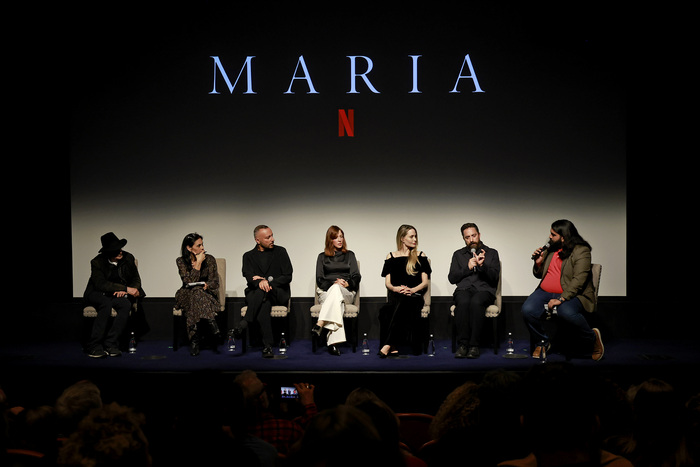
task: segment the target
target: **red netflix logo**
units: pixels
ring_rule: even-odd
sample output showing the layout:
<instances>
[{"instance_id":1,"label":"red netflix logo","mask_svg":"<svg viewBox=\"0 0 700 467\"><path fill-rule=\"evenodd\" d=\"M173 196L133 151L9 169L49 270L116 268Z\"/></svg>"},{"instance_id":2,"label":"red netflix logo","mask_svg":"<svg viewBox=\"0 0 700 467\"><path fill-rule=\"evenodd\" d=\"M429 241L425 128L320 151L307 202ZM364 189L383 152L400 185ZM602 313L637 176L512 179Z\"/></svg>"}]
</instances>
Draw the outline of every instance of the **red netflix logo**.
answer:
<instances>
[{"instance_id":1,"label":"red netflix logo","mask_svg":"<svg viewBox=\"0 0 700 467\"><path fill-rule=\"evenodd\" d=\"M338 109L338 136L341 137L347 136L354 137L354 109L348 109L347 112L343 109Z\"/></svg>"}]
</instances>

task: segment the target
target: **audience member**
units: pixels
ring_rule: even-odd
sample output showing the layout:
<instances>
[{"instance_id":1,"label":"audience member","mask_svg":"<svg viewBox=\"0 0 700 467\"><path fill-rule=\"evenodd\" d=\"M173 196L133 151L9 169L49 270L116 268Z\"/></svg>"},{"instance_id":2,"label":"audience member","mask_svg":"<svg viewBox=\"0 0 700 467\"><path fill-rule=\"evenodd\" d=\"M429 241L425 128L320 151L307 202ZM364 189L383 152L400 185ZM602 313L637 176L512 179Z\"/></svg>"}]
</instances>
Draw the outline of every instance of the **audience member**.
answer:
<instances>
[{"instance_id":1,"label":"audience member","mask_svg":"<svg viewBox=\"0 0 700 467\"><path fill-rule=\"evenodd\" d=\"M674 466L678 467L693 465L694 461L688 442L689 427L686 408L671 384L659 379L651 378L638 385L631 386L627 393L632 406L632 424L630 433L608 438L605 444L606 449L626 457L637 467Z\"/></svg>"},{"instance_id":2,"label":"audience member","mask_svg":"<svg viewBox=\"0 0 700 467\"><path fill-rule=\"evenodd\" d=\"M523 380L520 393L522 404L521 413L523 429L531 453L523 458L504 461L497 465L513 467L585 466L632 467L632 463L623 457L611 453L602 449L599 434L599 421L597 415L597 400L593 384L579 371L570 364L550 364L533 366Z\"/></svg>"},{"instance_id":3,"label":"audience member","mask_svg":"<svg viewBox=\"0 0 700 467\"><path fill-rule=\"evenodd\" d=\"M101 392L98 386L89 380L81 380L65 388L62 393L57 399L54 407L57 420L57 426L59 438L67 437L76 430L79 423L93 409L102 407L103 404Z\"/></svg>"},{"instance_id":4,"label":"audience member","mask_svg":"<svg viewBox=\"0 0 700 467\"><path fill-rule=\"evenodd\" d=\"M94 409L79 423L77 430L66 439L59 450L58 459L58 465L79 467L98 466L150 467L152 463L148 442L142 429L145 422L145 417L132 409L113 402L102 407Z\"/></svg>"},{"instance_id":5,"label":"audience member","mask_svg":"<svg viewBox=\"0 0 700 467\"><path fill-rule=\"evenodd\" d=\"M357 388L346 397L346 405L354 407L367 414L383 442L387 444L387 450L393 445L399 451L408 467L422 467L426 466L425 462L417 457L401 444L400 429L400 420L390 406L374 394L371 390L364 388Z\"/></svg>"},{"instance_id":6,"label":"audience member","mask_svg":"<svg viewBox=\"0 0 700 467\"><path fill-rule=\"evenodd\" d=\"M287 460L289 467L323 466L328 467L406 467L406 461L395 445L391 445L382 439L369 416L357 408L346 405L340 405L321 412L310 421L301 440L288 455Z\"/></svg>"},{"instance_id":7,"label":"audience member","mask_svg":"<svg viewBox=\"0 0 700 467\"><path fill-rule=\"evenodd\" d=\"M245 403L245 416L249 434L270 443L282 454L287 454L293 444L300 440L309 421L318 412L314 399L314 386L308 383L295 384L299 395L299 402L304 408L303 415L292 419L281 418L271 410L270 399L265 385L253 370L244 370L235 379L235 383L239 385L243 392Z\"/></svg>"}]
</instances>

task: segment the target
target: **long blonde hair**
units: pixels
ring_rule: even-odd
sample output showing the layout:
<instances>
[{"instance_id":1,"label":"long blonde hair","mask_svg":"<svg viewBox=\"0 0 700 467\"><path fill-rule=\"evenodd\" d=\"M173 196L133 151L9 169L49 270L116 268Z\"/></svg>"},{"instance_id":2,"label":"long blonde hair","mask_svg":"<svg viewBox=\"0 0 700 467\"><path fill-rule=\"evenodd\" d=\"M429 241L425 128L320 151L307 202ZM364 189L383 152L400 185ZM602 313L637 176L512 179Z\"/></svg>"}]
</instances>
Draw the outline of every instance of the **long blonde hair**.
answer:
<instances>
[{"instance_id":1,"label":"long blonde hair","mask_svg":"<svg viewBox=\"0 0 700 467\"><path fill-rule=\"evenodd\" d=\"M416 247L409 251L409 253L406 266L406 270L409 275L416 275L417 271L415 265L419 263L418 254L418 241L416 241ZM400 226L397 232L396 238L397 250L401 250L403 246L402 239L407 235L410 230L416 231L416 240L417 238L417 231L414 226L409 225L405 224Z\"/></svg>"}]
</instances>

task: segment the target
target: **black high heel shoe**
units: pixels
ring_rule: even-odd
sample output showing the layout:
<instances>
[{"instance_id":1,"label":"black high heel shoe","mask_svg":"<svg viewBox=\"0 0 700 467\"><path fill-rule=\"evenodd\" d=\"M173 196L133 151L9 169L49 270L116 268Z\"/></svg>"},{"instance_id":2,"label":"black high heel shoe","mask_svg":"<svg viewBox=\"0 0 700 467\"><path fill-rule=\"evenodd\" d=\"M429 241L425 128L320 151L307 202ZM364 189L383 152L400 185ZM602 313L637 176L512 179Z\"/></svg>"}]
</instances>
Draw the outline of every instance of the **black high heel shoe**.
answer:
<instances>
[{"instance_id":1,"label":"black high heel shoe","mask_svg":"<svg viewBox=\"0 0 700 467\"><path fill-rule=\"evenodd\" d=\"M315 324L311 330L311 332L316 334L316 335L320 337L322 328L320 326L316 325Z\"/></svg>"},{"instance_id":2,"label":"black high heel shoe","mask_svg":"<svg viewBox=\"0 0 700 467\"><path fill-rule=\"evenodd\" d=\"M198 356L200 352L199 341L199 337L195 335L190 341L190 355L193 356Z\"/></svg>"},{"instance_id":3,"label":"black high heel shoe","mask_svg":"<svg viewBox=\"0 0 700 467\"><path fill-rule=\"evenodd\" d=\"M339 349L334 345L329 345L328 347L328 351L330 355L339 356L341 355L341 353Z\"/></svg>"}]
</instances>

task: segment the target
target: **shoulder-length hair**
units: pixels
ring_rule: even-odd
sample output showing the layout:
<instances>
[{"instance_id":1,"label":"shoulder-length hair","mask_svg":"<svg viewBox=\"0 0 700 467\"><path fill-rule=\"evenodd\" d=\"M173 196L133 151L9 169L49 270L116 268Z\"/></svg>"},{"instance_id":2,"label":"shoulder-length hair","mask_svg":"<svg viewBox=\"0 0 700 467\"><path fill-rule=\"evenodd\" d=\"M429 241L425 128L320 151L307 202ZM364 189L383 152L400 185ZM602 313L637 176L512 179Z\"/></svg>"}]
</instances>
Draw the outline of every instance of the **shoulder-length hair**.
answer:
<instances>
[{"instance_id":1,"label":"shoulder-length hair","mask_svg":"<svg viewBox=\"0 0 700 467\"><path fill-rule=\"evenodd\" d=\"M186 265L190 265L192 260L193 255L188 249L188 247L192 247L196 241L204 238L199 234L195 232L186 235L182 241L181 250L181 256L184 261Z\"/></svg>"},{"instance_id":2,"label":"shoulder-length hair","mask_svg":"<svg viewBox=\"0 0 700 467\"><path fill-rule=\"evenodd\" d=\"M327 230L325 238L325 245L324 254L327 256L335 256L335 247L333 244L333 240L337 238L339 234L343 234L343 244L341 250L343 253L347 253L347 244L345 239L343 230L339 227L335 225L331 225Z\"/></svg>"},{"instance_id":3,"label":"shoulder-length hair","mask_svg":"<svg viewBox=\"0 0 700 467\"><path fill-rule=\"evenodd\" d=\"M592 248L588 242L582 238L577 229L571 221L563 219L552 222L551 229L564 238L564 242L559 256L563 259L569 258L575 246L582 245L592 249Z\"/></svg>"},{"instance_id":4,"label":"shoulder-length hair","mask_svg":"<svg viewBox=\"0 0 700 467\"><path fill-rule=\"evenodd\" d=\"M408 252L409 253L406 266L406 270L409 275L416 275L417 271L416 266L419 262L418 255L418 240L416 243L416 247ZM403 245L401 240L407 235L410 230L416 230L416 240L417 240L417 230L415 227L405 224L400 226L397 232L396 236L396 240L397 250L401 250Z\"/></svg>"}]
</instances>

